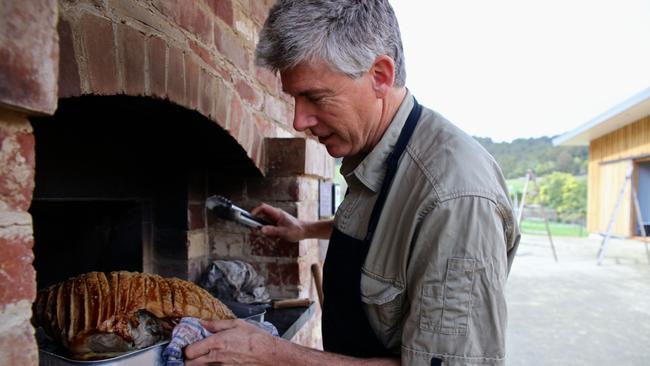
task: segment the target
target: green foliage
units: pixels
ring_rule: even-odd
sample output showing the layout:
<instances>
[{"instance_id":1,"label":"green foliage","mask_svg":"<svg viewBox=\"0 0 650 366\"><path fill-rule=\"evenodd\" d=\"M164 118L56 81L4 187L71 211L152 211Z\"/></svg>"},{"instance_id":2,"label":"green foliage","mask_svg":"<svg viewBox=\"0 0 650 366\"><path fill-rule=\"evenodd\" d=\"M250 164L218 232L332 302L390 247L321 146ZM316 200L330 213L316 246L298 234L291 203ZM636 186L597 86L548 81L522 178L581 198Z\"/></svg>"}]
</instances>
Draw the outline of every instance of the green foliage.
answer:
<instances>
[{"instance_id":1,"label":"green foliage","mask_svg":"<svg viewBox=\"0 0 650 366\"><path fill-rule=\"evenodd\" d=\"M528 169L532 169L540 177L556 171L568 173L574 175L584 175L587 171L587 165L588 151L587 147L575 147L553 146L551 137L546 137L522 139L516 139L511 142L494 142L489 138L474 137L497 161L507 179L525 176Z\"/></svg>"},{"instance_id":2,"label":"green foliage","mask_svg":"<svg viewBox=\"0 0 650 366\"><path fill-rule=\"evenodd\" d=\"M554 208L557 212L559 219L564 222L577 222L582 220L586 214L587 190L586 179L579 179L567 173L554 172L541 179L540 183L539 202L546 207Z\"/></svg>"}]
</instances>

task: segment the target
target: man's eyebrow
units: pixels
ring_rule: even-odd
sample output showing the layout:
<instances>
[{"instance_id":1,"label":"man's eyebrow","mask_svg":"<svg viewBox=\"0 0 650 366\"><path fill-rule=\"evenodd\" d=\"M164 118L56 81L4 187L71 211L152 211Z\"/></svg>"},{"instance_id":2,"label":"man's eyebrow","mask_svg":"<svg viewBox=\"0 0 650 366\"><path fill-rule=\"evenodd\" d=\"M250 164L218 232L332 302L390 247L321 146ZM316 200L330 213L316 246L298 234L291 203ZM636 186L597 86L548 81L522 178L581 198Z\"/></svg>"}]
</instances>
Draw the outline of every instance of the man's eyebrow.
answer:
<instances>
[{"instance_id":1,"label":"man's eyebrow","mask_svg":"<svg viewBox=\"0 0 650 366\"><path fill-rule=\"evenodd\" d=\"M308 89L301 92L296 95L302 96L306 96L325 95L330 95L334 93L332 89L328 88L316 88L312 89Z\"/></svg>"}]
</instances>

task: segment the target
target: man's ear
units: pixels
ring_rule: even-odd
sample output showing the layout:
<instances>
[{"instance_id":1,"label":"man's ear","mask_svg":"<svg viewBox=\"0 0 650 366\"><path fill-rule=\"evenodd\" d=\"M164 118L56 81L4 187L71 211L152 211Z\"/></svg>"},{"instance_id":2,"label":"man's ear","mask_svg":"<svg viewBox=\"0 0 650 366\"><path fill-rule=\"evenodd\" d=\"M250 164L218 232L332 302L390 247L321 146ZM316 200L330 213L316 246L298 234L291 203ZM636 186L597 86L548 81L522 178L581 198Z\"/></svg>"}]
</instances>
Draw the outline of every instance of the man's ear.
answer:
<instances>
[{"instance_id":1,"label":"man's ear","mask_svg":"<svg viewBox=\"0 0 650 366\"><path fill-rule=\"evenodd\" d=\"M387 95L391 88L393 88L395 80L395 65L393 59L386 55L379 55L373 63L369 71L373 85L373 90L375 91L377 98L383 98Z\"/></svg>"}]
</instances>

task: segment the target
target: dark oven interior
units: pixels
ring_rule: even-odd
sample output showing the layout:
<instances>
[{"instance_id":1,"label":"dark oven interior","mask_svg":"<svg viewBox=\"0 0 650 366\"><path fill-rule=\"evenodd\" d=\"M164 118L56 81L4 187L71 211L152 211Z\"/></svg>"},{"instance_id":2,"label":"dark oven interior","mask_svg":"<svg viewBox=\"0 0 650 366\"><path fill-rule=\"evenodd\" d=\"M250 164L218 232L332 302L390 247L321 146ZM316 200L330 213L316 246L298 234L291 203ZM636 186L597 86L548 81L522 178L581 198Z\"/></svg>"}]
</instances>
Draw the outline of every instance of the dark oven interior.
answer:
<instances>
[{"instance_id":1,"label":"dark oven interior","mask_svg":"<svg viewBox=\"0 0 650 366\"><path fill-rule=\"evenodd\" d=\"M30 212L33 216L35 265L39 288L88 271L132 270L152 272L167 276L188 277L188 253L187 234L192 224L188 202L204 200L207 195L217 193L227 187L261 175L236 141L219 126L197 113L160 100L122 96L86 96L61 100L55 116L32 119L36 145L36 184Z\"/></svg>"}]
</instances>

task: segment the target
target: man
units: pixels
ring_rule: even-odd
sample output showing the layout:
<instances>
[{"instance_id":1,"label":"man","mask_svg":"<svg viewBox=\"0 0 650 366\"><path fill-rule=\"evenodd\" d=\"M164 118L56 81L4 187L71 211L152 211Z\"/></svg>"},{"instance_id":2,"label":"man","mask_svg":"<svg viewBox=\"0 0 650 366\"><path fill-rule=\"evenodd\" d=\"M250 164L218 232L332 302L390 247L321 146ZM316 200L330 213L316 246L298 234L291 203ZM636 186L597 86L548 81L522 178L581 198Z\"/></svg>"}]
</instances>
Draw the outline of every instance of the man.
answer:
<instances>
[{"instance_id":1,"label":"man","mask_svg":"<svg viewBox=\"0 0 650 366\"><path fill-rule=\"evenodd\" d=\"M333 157L344 157L341 170L350 188L333 221L304 222L264 203L252 212L272 219L277 225L263 227L264 234L295 241L307 238L330 238L324 271L323 339L325 352L309 349L269 336L243 321L221 321L204 324L215 335L187 347L188 366L205 364L336 365L504 365L506 308L504 296L505 281L519 238L503 178L495 161L479 144L436 113L419 105L405 87L405 74L400 35L396 18L387 0L322 0L302 1L280 0L271 10L257 45L257 63L280 73L284 91L295 99L294 129L314 134Z\"/></svg>"}]
</instances>

